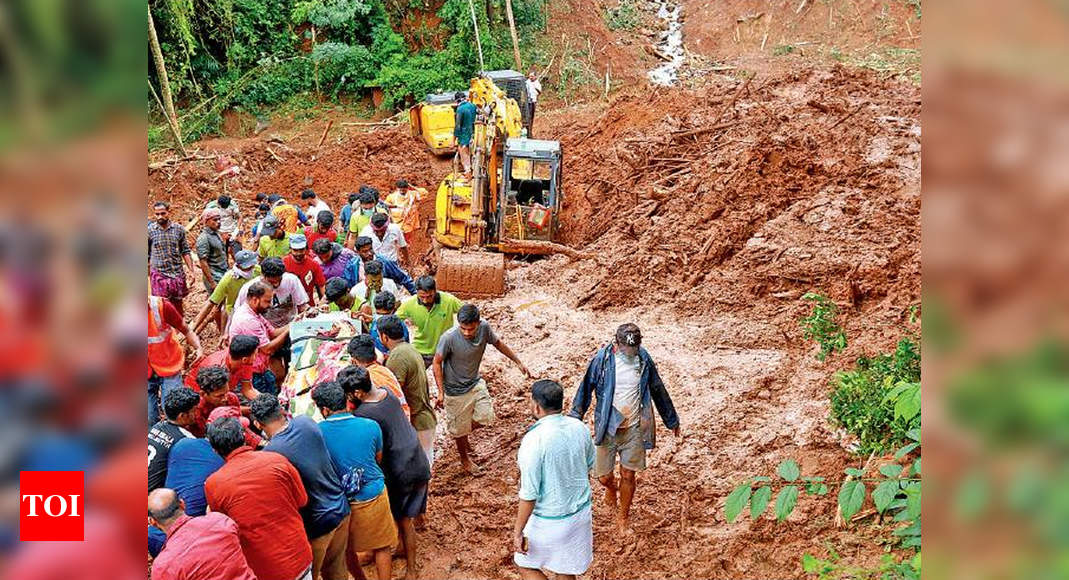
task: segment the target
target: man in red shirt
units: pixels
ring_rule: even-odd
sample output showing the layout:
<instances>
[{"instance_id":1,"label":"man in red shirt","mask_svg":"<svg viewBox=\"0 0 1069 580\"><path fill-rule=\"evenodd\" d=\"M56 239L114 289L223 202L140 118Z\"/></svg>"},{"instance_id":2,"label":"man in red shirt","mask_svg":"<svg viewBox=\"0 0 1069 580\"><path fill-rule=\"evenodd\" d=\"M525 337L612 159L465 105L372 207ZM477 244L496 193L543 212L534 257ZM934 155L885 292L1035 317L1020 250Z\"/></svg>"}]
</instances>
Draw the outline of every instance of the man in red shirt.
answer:
<instances>
[{"instance_id":1,"label":"man in red shirt","mask_svg":"<svg viewBox=\"0 0 1069 580\"><path fill-rule=\"evenodd\" d=\"M239 397L229 390L229 374L224 366L207 366L200 369L197 376L196 389L201 395L200 403L193 410L193 422L186 427L195 437L204 437L206 433L212 411L219 407L235 406L245 413L249 412L247 407L241 409Z\"/></svg>"},{"instance_id":2,"label":"man in red shirt","mask_svg":"<svg viewBox=\"0 0 1069 580\"><path fill-rule=\"evenodd\" d=\"M311 580L313 554L298 510L308 502L308 497L297 470L286 458L277 453L253 450L245 444L241 425L236 418L226 418L211 423L206 436L213 449L225 459L225 464L206 479L205 487L206 497L211 510L227 515L237 523L241 548L258 580Z\"/></svg>"},{"instance_id":3,"label":"man in red shirt","mask_svg":"<svg viewBox=\"0 0 1069 580\"><path fill-rule=\"evenodd\" d=\"M211 366L220 366L226 368L229 374L229 385L231 392L239 393L247 400L252 400L259 394L253 385L254 364L260 339L250 335L238 335L232 338L227 349L221 349L195 362L186 375L185 379L186 385L195 390L199 390L197 378L201 369Z\"/></svg>"},{"instance_id":4,"label":"man in red shirt","mask_svg":"<svg viewBox=\"0 0 1069 580\"><path fill-rule=\"evenodd\" d=\"M317 215L315 224L305 228L304 231L308 247L314 247L315 241L319 239L327 239L333 243L337 237L337 231L333 228L334 216L329 210L320 210Z\"/></svg>"},{"instance_id":5,"label":"man in red shirt","mask_svg":"<svg viewBox=\"0 0 1069 580\"><path fill-rule=\"evenodd\" d=\"M322 299L324 292L324 286L326 282L321 266L316 260L310 259L307 255L308 239L302 234L295 234L290 236L290 252L283 260L286 271L295 275L300 281L309 299L309 305L314 307L316 294Z\"/></svg>"},{"instance_id":6,"label":"man in red shirt","mask_svg":"<svg viewBox=\"0 0 1069 580\"><path fill-rule=\"evenodd\" d=\"M167 540L163 549L153 562L150 580L184 580L190 578L215 578L233 580L257 580L241 550L237 524L224 514L214 512L194 518L185 514L185 505L174 490L160 487L148 495L148 511L150 523L167 533Z\"/></svg>"}]
</instances>

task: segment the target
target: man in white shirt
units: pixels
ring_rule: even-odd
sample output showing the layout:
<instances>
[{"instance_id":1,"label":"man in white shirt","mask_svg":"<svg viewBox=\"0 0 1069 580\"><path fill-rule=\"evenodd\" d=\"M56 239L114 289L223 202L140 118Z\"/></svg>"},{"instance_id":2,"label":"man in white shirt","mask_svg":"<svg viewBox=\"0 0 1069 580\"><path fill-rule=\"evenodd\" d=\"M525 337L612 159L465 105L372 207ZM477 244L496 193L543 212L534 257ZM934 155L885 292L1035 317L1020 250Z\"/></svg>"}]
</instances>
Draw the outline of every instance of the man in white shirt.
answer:
<instances>
[{"instance_id":1,"label":"man in white shirt","mask_svg":"<svg viewBox=\"0 0 1069 580\"><path fill-rule=\"evenodd\" d=\"M293 321L297 314L306 310L309 306L309 298L299 278L295 275L285 271L285 266L281 258L274 257L263 260L261 265L262 276L253 279L240 290L235 303L237 308L246 302L249 288L258 281L263 280L273 288L273 295L270 305L263 315L266 320L276 328L283 328Z\"/></svg>"},{"instance_id":2,"label":"man in white shirt","mask_svg":"<svg viewBox=\"0 0 1069 580\"><path fill-rule=\"evenodd\" d=\"M391 222L385 213L376 213L371 218L369 225L362 230L359 235L369 237L372 241L373 252L401 265L405 266L409 263L408 245L405 239L401 226Z\"/></svg>"},{"instance_id":3,"label":"man in white shirt","mask_svg":"<svg viewBox=\"0 0 1069 580\"><path fill-rule=\"evenodd\" d=\"M315 221L318 213L323 210L330 211L330 206L317 197L316 193L311 189L305 189L301 194L302 202L306 204L306 208L305 212L309 220Z\"/></svg>"},{"instance_id":4,"label":"man in white shirt","mask_svg":"<svg viewBox=\"0 0 1069 580\"><path fill-rule=\"evenodd\" d=\"M526 82L526 87L528 92L529 110L529 115L530 119L527 134L529 138L533 138L533 122L537 100L542 90L542 86L533 69L528 74Z\"/></svg>"}]
</instances>

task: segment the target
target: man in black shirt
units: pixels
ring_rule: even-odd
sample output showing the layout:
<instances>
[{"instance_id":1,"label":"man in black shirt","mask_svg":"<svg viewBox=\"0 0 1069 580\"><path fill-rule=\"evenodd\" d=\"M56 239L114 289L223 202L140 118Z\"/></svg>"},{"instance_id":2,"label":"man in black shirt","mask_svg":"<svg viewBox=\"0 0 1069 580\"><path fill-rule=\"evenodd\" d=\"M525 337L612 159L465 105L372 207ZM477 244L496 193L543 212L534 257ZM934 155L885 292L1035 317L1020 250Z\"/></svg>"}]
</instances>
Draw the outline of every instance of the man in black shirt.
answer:
<instances>
[{"instance_id":1,"label":"man in black shirt","mask_svg":"<svg viewBox=\"0 0 1069 580\"><path fill-rule=\"evenodd\" d=\"M195 436L186 429L194 420L194 410L200 401L200 396L190 388L182 386L174 389L166 395L163 406L166 418L152 426L148 434L148 492L164 485L167 473L168 456L173 445L180 439Z\"/></svg>"},{"instance_id":2,"label":"man in black shirt","mask_svg":"<svg viewBox=\"0 0 1069 580\"><path fill-rule=\"evenodd\" d=\"M426 513L427 485L431 475L429 463L414 428L404 413L398 399L385 389L373 385L367 370L358 366L351 366L339 372L337 379L350 403L357 407L352 415L374 420L380 426L383 437L382 465L392 513L401 534L407 562L405 579L414 580L418 572L417 550L414 519Z\"/></svg>"}]
</instances>

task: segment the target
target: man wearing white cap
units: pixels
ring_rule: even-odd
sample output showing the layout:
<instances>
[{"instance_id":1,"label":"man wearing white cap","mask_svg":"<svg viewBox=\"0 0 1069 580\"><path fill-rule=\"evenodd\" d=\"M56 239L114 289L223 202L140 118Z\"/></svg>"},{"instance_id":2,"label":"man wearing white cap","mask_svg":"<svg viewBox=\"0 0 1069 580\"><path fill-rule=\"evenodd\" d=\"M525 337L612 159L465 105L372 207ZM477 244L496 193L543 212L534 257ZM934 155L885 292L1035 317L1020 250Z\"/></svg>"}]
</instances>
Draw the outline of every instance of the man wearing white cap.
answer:
<instances>
[{"instance_id":1,"label":"man wearing white cap","mask_svg":"<svg viewBox=\"0 0 1069 580\"><path fill-rule=\"evenodd\" d=\"M314 306L317 294L322 299L326 281L320 264L315 260L308 257L307 252L308 243L305 234L294 234L289 236L289 244L290 252L283 260L286 271L295 275L300 281L309 299L310 306Z\"/></svg>"},{"instance_id":2,"label":"man wearing white cap","mask_svg":"<svg viewBox=\"0 0 1069 580\"><path fill-rule=\"evenodd\" d=\"M227 247L220 234L220 211L215 208L204 209L201 217L204 226L197 239L195 247L203 277L203 281L206 292L210 294L226 272L228 267L228 256Z\"/></svg>"},{"instance_id":3,"label":"man wearing white cap","mask_svg":"<svg viewBox=\"0 0 1069 580\"><path fill-rule=\"evenodd\" d=\"M225 273L216 285L207 302L197 316L194 323L194 332L199 333L206 326L209 319L217 320L219 330L226 328L229 317L233 311L238 294L242 287L261 274L256 254L248 250L240 250L235 255L235 265Z\"/></svg>"}]
</instances>

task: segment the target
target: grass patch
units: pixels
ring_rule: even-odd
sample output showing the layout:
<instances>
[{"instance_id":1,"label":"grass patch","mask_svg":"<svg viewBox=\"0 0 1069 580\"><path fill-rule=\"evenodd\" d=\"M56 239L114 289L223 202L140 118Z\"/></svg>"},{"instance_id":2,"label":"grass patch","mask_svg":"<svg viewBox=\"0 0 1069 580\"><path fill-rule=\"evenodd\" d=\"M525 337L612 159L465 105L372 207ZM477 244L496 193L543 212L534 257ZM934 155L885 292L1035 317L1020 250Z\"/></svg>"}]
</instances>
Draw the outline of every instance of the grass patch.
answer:
<instances>
[{"instance_id":1,"label":"grass patch","mask_svg":"<svg viewBox=\"0 0 1069 580\"><path fill-rule=\"evenodd\" d=\"M633 30L638 28L642 23L640 14L634 4L633 0L619 0L618 6L609 8L603 13L603 17L607 26L611 30Z\"/></svg>"}]
</instances>

